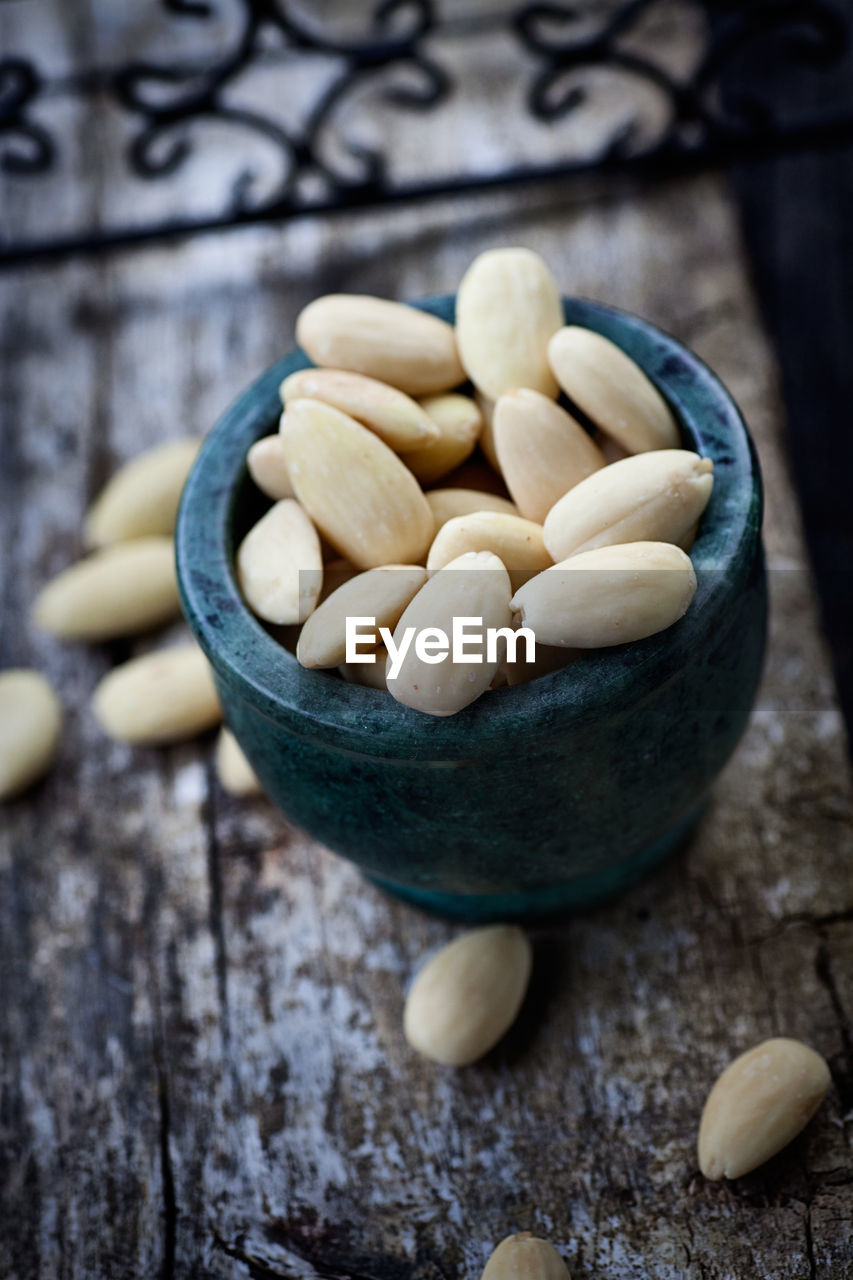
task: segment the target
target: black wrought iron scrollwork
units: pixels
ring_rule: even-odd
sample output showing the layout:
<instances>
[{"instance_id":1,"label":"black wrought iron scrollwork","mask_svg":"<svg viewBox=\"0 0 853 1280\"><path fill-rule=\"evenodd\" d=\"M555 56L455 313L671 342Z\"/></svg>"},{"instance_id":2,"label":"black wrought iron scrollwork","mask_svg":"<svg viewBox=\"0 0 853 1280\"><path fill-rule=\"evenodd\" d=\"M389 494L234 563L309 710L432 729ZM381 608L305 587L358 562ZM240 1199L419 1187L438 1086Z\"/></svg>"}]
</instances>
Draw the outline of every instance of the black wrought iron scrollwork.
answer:
<instances>
[{"instance_id":1,"label":"black wrought iron scrollwork","mask_svg":"<svg viewBox=\"0 0 853 1280\"><path fill-rule=\"evenodd\" d=\"M46 171L54 160L54 146L46 129L29 117L28 111L41 89L41 80L33 64L21 58L8 58L0 62L0 169L9 174L33 174Z\"/></svg>"},{"instance_id":2,"label":"black wrought iron scrollwork","mask_svg":"<svg viewBox=\"0 0 853 1280\"><path fill-rule=\"evenodd\" d=\"M425 167L415 179L400 178L388 149L354 140L338 123L347 106L367 88L400 113L432 113L476 79L477 65L467 66L463 84L457 83L435 50L465 27L429 0L381 0L368 15L361 35L344 38L288 0L233 0L238 20L227 48L193 61L139 58L109 71L81 69L58 85L45 80L32 57L8 57L0 62L0 172L19 182L51 169L60 148L38 112L45 95L66 93L112 103L131 125L127 154L129 172L142 181L163 181L180 170L203 144L203 128L215 123L266 143L276 161L274 180L263 184L246 164L234 175L222 208L214 213L88 232L57 231L50 240L0 243L0 263L319 212L606 169L657 170L718 163L793 147L853 141L853 98L826 111L791 119L778 97L729 85L729 70L738 61L771 48L784 53L794 68L830 69L845 48L851 23L842 0L666 0L619 0L606 6L555 2L527 3L510 12L478 13L478 30L510 32L527 69L526 108L557 139L566 123L597 102L594 75L616 77L633 107L582 152L568 148L547 163L529 164L521 155L496 172L440 173ZM294 56L323 58L334 70L296 122L238 99L234 91L243 76L264 61L274 62L285 93ZM704 42L690 70L680 76L635 36L645 22L682 8L706 19ZM215 0L162 0L163 22L191 19L201 33L218 14ZM641 93L658 103L653 127L642 117Z\"/></svg>"}]
</instances>

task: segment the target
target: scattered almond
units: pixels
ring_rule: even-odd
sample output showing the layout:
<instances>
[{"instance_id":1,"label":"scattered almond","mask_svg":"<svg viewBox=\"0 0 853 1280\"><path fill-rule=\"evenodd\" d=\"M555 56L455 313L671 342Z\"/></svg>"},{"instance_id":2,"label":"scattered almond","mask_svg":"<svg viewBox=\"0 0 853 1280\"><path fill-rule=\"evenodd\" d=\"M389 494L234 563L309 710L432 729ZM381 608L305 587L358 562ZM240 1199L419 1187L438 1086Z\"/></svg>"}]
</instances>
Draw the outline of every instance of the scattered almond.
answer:
<instances>
[{"instance_id":1,"label":"scattered almond","mask_svg":"<svg viewBox=\"0 0 853 1280\"><path fill-rule=\"evenodd\" d=\"M221 723L221 708L209 664L198 646L191 643L170 647L133 659L116 667L99 682L93 696L93 709L97 720L106 733L116 740L133 744L165 744L191 738Z\"/></svg>"},{"instance_id":2,"label":"scattered almond","mask_svg":"<svg viewBox=\"0 0 853 1280\"><path fill-rule=\"evenodd\" d=\"M404 1030L409 1044L420 1053L438 1063L456 1067L470 1064L482 1057L501 1039L515 1020L524 998L532 968L532 953L529 941L521 929L510 925L492 925L466 933L442 949L428 961L416 976L405 1005Z\"/></svg>"},{"instance_id":3,"label":"scattered almond","mask_svg":"<svg viewBox=\"0 0 853 1280\"><path fill-rule=\"evenodd\" d=\"M59 742L63 717L59 699L47 679L35 670L14 668L0 671L0 800L7 800L25 791L45 774L53 762Z\"/></svg>"},{"instance_id":4,"label":"scattered almond","mask_svg":"<svg viewBox=\"0 0 853 1280\"><path fill-rule=\"evenodd\" d=\"M529 1231L505 1238L491 1254L480 1280L570 1280L570 1273L557 1251L549 1242L535 1237Z\"/></svg>"},{"instance_id":5,"label":"scattered almond","mask_svg":"<svg viewBox=\"0 0 853 1280\"><path fill-rule=\"evenodd\" d=\"M179 616L180 604L175 570L172 538L164 536L138 537L137 539L98 550L63 571L48 583L37 596L33 610L33 620L38 627L62 639L84 641L104 641L137 634L164 624Z\"/></svg>"},{"instance_id":6,"label":"scattered almond","mask_svg":"<svg viewBox=\"0 0 853 1280\"><path fill-rule=\"evenodd\" d=\"M99 494L86 515L84 526L85 546L93 548L153 535L171 535L174 531L179 503L183 488L201 445L198 439L187 438L164 444L142 453L117 470Z\"/></svg>"},{"instance_id":7,"label":"scattered almond","mask_svg":"<svg viewBox=\"0 0 853 1280\"><path fill-rule=\"evenodd\" d=\"M215 762L218 779L223 789L231 795L240 798L263 794L259 780L233 734L227 727L223 726L220 730L215 751Z\"/></svg>"},{"instance_id":8,"label":"scattered almond","mask_svg":"<svg viewBox=\"0 0 853 1280\"><path fill-rule=\"evenodd\" d=\"M831 1082L828 1066L821 1056L802 1042L787 1038L773 1038L763 1042L734 1060L717 1080L708 1097L702 1115L698 1143L698 1155L701 1171L707 1179L739 1178L769 1160L797 1136L816 1112L828 1092Z\"/></svg>"}]
</instances>

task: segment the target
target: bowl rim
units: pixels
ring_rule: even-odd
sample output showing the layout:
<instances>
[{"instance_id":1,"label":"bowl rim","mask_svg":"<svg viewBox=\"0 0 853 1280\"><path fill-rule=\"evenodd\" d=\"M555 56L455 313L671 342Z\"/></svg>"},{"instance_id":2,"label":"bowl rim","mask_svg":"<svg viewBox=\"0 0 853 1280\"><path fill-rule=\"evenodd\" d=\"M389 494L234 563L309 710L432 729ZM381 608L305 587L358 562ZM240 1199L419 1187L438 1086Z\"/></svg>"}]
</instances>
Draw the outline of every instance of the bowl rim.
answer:
<instances>
[{"instance_id":1,"label":"bowl rim","mask_svg":"<svg viewBox=\"0 0 853 1280\"><path fill-rule=\"evenodd\" d=\"M550 735L632 706L675 675L700 643L717 629L728 603L744 586L758 549L763 503L761 475L752 437L731 395L707 365L669 334L635 315L582 298L563 298L566 323L583 325L612 339L637 361L669 401L696 451L715 460L715 485L691 554L698 578L697 594L686 615L670 629L629 645L592 651L567 667L525 684L493 690L454 716L438 718L407 708L388 695L300 666L294 656L266 631L242 600L233 569L234 550L230 530L237 494L247 477L245 457L251 442L276 430L281 411L278 386L289 373L312 364L298 347L263 372L223 415L205 440L182 495L175 537L177 575L184 613L218 680L273 722L300 737L329 740L337 750L386 759L446 761L518 750L519 729ZM408 303L453 322L455 295L441 295Z\"/></svg>"}]
</instances>

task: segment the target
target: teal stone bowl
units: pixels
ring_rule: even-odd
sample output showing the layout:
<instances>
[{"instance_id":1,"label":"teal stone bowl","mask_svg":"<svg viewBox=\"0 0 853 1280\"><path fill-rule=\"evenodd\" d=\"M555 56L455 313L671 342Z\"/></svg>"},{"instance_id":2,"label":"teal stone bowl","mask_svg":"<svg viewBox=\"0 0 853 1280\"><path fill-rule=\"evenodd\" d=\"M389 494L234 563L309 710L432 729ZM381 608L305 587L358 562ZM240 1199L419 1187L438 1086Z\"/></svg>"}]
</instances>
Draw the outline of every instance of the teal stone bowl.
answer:
<instances>
[{"instance_id":1,"label":"teal stone bowl","mask_svg":"<svg viewBox=\"0 0 853 1280\"><path fill-rule=\"evenodd\" d=\"M242 601L234 576L234 548L268 505L247 476L245 456L253 441L276 430L280 411L278 388L284 376L311 363L296 349L262 375L227 412L205 442L183 494L176 535L178 576L186 618L212 665L228 724L270 796L286 817L397 895L439 914L477 920L518 918L587 906L631 885L680 845L744 730L758 686L766 633L766 583L761 539L762 489L758 462L746 426L726 389L701 361L670 337L636 317L583 300L565 299L565 321L604 333L636 360L665 395L681 424L685 445L714 460L715 487L691 553L698 577L698 591L685 617L669 630L634 644L589 653L568 667L527 684L491 691L456 716L436 719L409 709L382 692L350 684L333 674L306 669L260 625ZM455 298L444 295L415 304L452 322Z\"/></svg>"}]
</instances>

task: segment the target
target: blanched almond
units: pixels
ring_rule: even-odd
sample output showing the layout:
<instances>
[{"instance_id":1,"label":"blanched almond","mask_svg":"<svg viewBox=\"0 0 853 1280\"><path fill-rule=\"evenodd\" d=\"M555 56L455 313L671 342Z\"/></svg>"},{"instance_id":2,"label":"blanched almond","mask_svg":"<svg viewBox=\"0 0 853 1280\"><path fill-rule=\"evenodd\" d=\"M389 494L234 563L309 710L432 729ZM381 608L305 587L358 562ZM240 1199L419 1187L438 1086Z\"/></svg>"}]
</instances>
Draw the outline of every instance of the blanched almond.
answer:
<instances>
[{"instance_id":1,"label":"blanched almond","mask_svg":"<svg viewBox=\"0 0 853 1280\"><path fill-rule=\"evenodd\" d=\"M525 248L502 248L481 253L467 270L459 286L456 305L456 330L459 353L466 372L479 391L495 400L512 387L529 387L552 397L557 395L557 385L548 363L548 341L564 322L563 308L556 284L547 266L538 255Z\"/></svg>"},{"instance_id":2,"label":"blanched almond","mask_svg":"<svg viewBox=\"0 0 853 1280\"><path fill-rule=\"evenodd\" d=\"M284 499L273 506L253 527L241 542L236 559L238 579L241 591L249 607L264 620L281 625L295 624L304 621L315 607L322 587L323 565L319 538L316 530L300 504L295 499Z\"/></svg>"},{"instance_id":3,"label":"blanched almond","mask_svg":"<svg viewBox=\"0 0 853 1280\"><path fill-rule=\"evenodd\" d=\"M827 1064L821 1056L802 1042L787 1038L774 1038L763 1042L734 1060L714 1084L704 1107L698 1141L698 1155L701 1172L709 1179L738 1178L758 1167L780 1151L799 1134L815 1113L829 1090L831 1079Z\"/></svg>"},{"instance_id":4,"label":"blanched almond","mask_svg":"<svg viewBox=\"0 0 853 1280\"><path fill-rule=\"evenodd\" d=\"M62 726L62 709L56 694L47 679L34 670L15 668L0 672L0 800L6 800L26 790L47 772L55 757Z\"/></svg>"},{"instance_id":5,"label":"blanched almond","mask_svg":"<svg viewBox=\"0 0 853 1280\"><path fill-rule=\"evenodd\" d=\"M540 523L559 499L582 480L605 466L605 459L586 431L554 401L533 390L520 389L507 392L496 403L494 417L494 439L501 473L522 515Z\"/></svg>"},{"instance_id":6,"label":"blanched almond","mask_svg":"<svg viewBox=\"0 0 853 1280\"><path fill-rule=\"evenodd\" d=\"M429 491L425 495L434 517L436 530L440 529L449 519L479 511L494 511L510 515L519 515L515 504L509 500L488 492L472 489L448 487Z\"/></svg>"},{"instance_id":7,"label":"blanched almond","mask_svg":"<svg viewBox=\"0 0 853 1280\"><path fill-rule=\"evenodd\" d=\"M532 1236L528 1231L507 1238L500 1243L490 1257L480 1280L570 1280L570 1273L557 1251L549 1242Z\"/></svg>"},{"instance_id":8,"label":"blanched almond","mask_svg":"<svg viewBox=\"0 0 853 1280\"><path fill-rule=\"evenodd\" d=\"M427 962L417 975L407 998L404 1014L404 1031L409 1044L420 1053L442 1065L459 1066L470 1064L483 1056L502 1038L517 1016L528 985L532 964L531 944L520 928L508 925L494 925L468 932L443 948Z\"/></svg>"},{"instance_id":9,"label":"blanched almond","mask_svg":"<svg viewBox=\"0 0 853 1280\"><path fill-rule=\"evenodd\" d=\"M420 402L437 429L437 438L425 446L406 453L404 462L423 484L434 483L464 462L475 449L482 427L482 418L478 407L471 398L456 393L425 398Z\"/></svg>"},{"instance_id":10,"label":"blanched almond","mask_svg":"<svg viewBox=\"0 0 853 1280\"><path fill-rule=\"evenodd\" d=\"M169 536L137 538L98 550L65 570L44 587L37 597L32 614L36 625L56 636L69 640L101 641L137 634L168 622L181 614L174 562L173 542Z\"/></svg>"},{"instance_id":11,"label":"blanched almond","mask_svg":"<svg viewBox=\"0 0 853 1280\"><path fill-rule=\"evenodd\" d=\"M282 383L280 391L285 407L292 399L307 398L321 401L347 414L373 431L397 452L402 453L425 446L439 437L438 428L423 408L410 396L374 378L344 370L328 369L305 369L293 373Z\"/></svg>"},{"instance_id":12,"label":"blanched almond","mask_svg":"<svg viewBox=\"0 0 853 1280\"><path fill-rule=\"evenodd\" d=\"M331 406L309 399L292 400L282 422L281 436L290 477L300 501L323 534L347 560L363 569L390 563L416 563L424 556L434 529L432 514L417 481L400 458L371 431Z\"/></svg>"},{"instance_id":13,"label":"blanched almond","mask_svg":"<svg viewBox=\"0 0 853 1280\"><path fill-rule=\"evenodd\" d=\"M220 730L215 751L215 762L218 779L224 790L234 797L244 797L262 794L262 788L258 779L235 737L227 727L223 726Z\"/></svg>"},{"instance_id":14,"label":"blanched almond","mask_svg":"<svg viewBox=\"0 0 853 1280\"><path fill-rule=\"evenodd\" d=\"M382 626L392 629L396 626L404 610L428 577L424 567L407 565L388 565L369 570L348 580L326 599L307 620L300 634L296 655L302 665L310 668L339 666L346 661L346 619L352 617L375 617L375 628Z\"/></svg>"},{"instance_id":15,"label":"blanched almond","mask_svg":"<svg viewBox=\"0 0 853 1280\"><path fill-rule=\"evenodd\" d=\"M247 467L254 482L265 495L277 501L295 496L290 480L279 433L257 440L250 448L247 455Z\"/></svg>"},{"instance_id":16,"label":"blanched almond","mask_svg":"<svg viewBox=\"0 0 853 1280\"><path fill-rule=\"evenodd\" d=\"M630 453L678 447L679 435L675 419L661 394L639 366L613 342L594 331L576 326L566 326L553 335L548 348L551 367L561 387L575 404L603 431Z\"/></svg>"},{"instance_id":17,"label":"blanched almond","mask_svg":"<svg viewBox=\"0 0 853 1280\"><path fill-rule=\"evenodd\" d=\"M599 548L566 559L533 578L516 592L511 607L521 613L522 625L530 626L541 643L562 647L593 648L608 647L641 639L673 625L686 611L696 591L696 578L689 557L674 545L656 542L640 542Z\"/></svg>"},{"instance_id":18,"label":"blanched almond","mask_svg":"<svg viewBox=\"0 0 853 1280\"><path fill-rule=\"evenodd\" d=\"M306 306L297 318L296 333L298 343L316 365L358 372L377 379L410 395L423 395L445 391L464 381L465 375L459 360L453 327L437 317L404 304L364 295L333 294L318 298Z\"/></svg>"},{"instance_id":19,"label":"blanched almond","mask_svg":"<svg viewBox=\"0 0 853 1280\"><path fill-rule=\"evenodd\" d=\"M140 745L166 744L192 738L221 722L221 710L210 667L200 648L194 644L183 644L154 652L131 660L115 668L98 683L93 696L93 710L100 725L109 736L119 741Z\"/></svg>"},{"instance_id":20,"label":"blanched almond","mask_svg":"<svg viewBox=\"0 0 853 1280\"><path fill-rule=\"evenodd\" d=\"M545 519L545 544L555 561L601 546L642 541L670 542L681 545L706 508L713 485L713 462L688 450L659 450L630 457L614 463L577 484L555 504Z\"/></svg>"},{"instance_id":21,"label":"blanched almond","mask_svg":"<svg viewBox=\"0 0 853 1280\"><path fill-rule=\"evenodd\" d=\"M186 438L156 447L131 460L115 472L89 509L84 523L84 540L87 547L98 547L151 535L170 535L174 530L181 493L202 443L198 439Z\"/></svg>"},{"instance_id":22,"label":"blanched almond","mask_svg":"<svg viewBox=\"0 0 853 1280\"><path fill-rule=\"evenodd\" d=\"M406 629L413 628L415 637L426 628L439 628L452 643L453 619L457 617L481 618L483 629L511 628L509 576L498 557L488 552L460 555L431 577L412 600L401 617L393 636L394 646L399 649L403 644ZM396 675L392 677L391 664L394 650L389 643L390 658L386 673L388 689L397 700L412 708L430 715L443 716L455 714L477 698L488 688L503 658L503 647L497 646L493 660L489 661L483 638L466 643L467 654L480 654L480 662L453 663L449 654L439 662L435 651L430 662L418 657L413 639Z\"/></svg>"},{"instance_id":23,"label":"blanched almond","mask_svg":"<svg viewBox=\"0 0 853 1280\"><path fill-rule=\"evenodd\" d=\"M478 391L474 396L483 417L483 427L479 442L480 447L489 464L496 472L500 473L500 465L498 459L494 436L494 417L495 401Z\"/></svg>"},{"instance_id":24,"label":"blanched almond","mask_svg":"<svg viewBox=\"0 0 853 1280\"><path fill-rule=\"evenodd\" d=\"M465 552L491 552L498 556L509 572L514 591L527 580L553 563L544 545L542 526L519 516L492 511L480 511L448 520L439 530L430 548L427 559L427 567L430 571L439 569Z\"/></svg>"}]
</instances>

